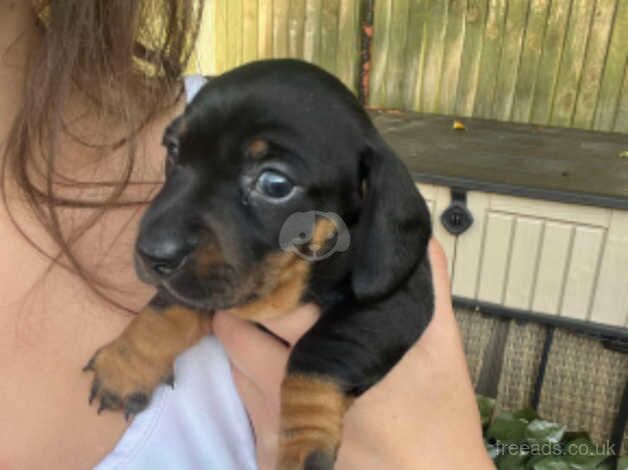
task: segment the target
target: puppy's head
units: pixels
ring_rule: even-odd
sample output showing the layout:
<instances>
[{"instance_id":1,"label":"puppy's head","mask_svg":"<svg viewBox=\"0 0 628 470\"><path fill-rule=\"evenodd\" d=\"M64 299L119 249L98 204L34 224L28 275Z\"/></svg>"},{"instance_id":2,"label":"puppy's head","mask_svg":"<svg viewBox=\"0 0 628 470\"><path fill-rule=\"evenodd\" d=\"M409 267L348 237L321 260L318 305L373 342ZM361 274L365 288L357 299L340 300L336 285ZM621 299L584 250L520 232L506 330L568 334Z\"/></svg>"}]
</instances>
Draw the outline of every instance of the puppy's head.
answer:
<instances>
[{"instance_id":1,"label":"puppy's head","mask_svg":"<svg viewBox=\"0 0 628 470\"><path fill-rule=\"evenodd\" d=\"M163 136L167 153L166 182L143 218L136 247L136 265L141 278L156 285L179 302L206 310L243 305L287 289L294 291L288 298L302 297L315 281L329 286L347 279L358 300L384 296L402 283L424 255L430 232L430 216L405 167L381 138L354 96L335 77L312 65L292 60L274 60L251 63L216 78L204 87L182 115L171 123Z\"/></svg>"}]
</instances>

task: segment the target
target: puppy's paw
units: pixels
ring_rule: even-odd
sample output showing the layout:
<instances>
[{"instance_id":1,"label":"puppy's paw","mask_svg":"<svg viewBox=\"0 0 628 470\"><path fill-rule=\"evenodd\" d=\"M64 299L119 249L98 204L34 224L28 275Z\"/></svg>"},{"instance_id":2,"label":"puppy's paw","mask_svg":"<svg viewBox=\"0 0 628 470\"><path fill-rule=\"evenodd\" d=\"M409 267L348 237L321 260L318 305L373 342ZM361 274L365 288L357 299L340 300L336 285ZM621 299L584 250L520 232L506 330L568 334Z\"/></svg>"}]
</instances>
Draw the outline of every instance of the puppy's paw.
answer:
<instances>
[{"instance_id":1,"label":"puppy's paw","mask_svg":"<svg viewBox=\"0 0 628 470\"><path fill-rule=\"evenodd\" d=\"M89 397L90 405L95 399L99 400L98 414L106 409L117 410L123 412L127 420L143 410L148 406L154 389L161 383L167 383L174 386L173 363L172 356L161 353L158 349L147 349L139 350L135 344L122 336L111 343L99 349L82 370L94 372L94 376Z\"/></svg>"}]
</instances>

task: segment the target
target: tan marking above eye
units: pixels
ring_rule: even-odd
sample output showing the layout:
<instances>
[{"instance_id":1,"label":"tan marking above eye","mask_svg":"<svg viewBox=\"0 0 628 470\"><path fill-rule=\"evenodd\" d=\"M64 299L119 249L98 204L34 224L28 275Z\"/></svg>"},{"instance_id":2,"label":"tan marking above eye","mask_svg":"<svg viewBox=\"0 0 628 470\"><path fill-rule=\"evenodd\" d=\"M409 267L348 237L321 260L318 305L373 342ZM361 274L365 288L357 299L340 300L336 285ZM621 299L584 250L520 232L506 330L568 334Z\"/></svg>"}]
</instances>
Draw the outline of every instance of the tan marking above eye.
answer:
<instances>
[{"instance_id":1,"label":"tan marking above eye","mask_svg":"<svg viewBox=\"0 0 628 470\"><path fill-rule=\"evenodd\" d=\"M255 138L247 145L247 149L250 156L255 159L263 157L268 151L269 145L267 141L261 138Z\"/></svg>"}]
</instances>

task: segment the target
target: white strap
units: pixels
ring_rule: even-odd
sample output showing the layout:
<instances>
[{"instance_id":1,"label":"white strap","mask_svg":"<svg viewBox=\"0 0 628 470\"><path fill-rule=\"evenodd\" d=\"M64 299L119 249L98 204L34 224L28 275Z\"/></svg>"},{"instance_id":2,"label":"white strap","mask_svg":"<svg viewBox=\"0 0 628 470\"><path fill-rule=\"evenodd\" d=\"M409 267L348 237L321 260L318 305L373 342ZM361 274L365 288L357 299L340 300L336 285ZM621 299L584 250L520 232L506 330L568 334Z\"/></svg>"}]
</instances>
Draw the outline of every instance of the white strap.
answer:
<instances>
[{"instance_id":1,"label":"white strap","mask_svg":"<svg viewBox=\"0 0 628 470\"><path fill-rule=\"evenodd\" d=\"M194 97L207 81L207 77L199 74L189 75L184 77L184 85L186 96L186 103L190 103Z\"/></svg>"}]
</instances>

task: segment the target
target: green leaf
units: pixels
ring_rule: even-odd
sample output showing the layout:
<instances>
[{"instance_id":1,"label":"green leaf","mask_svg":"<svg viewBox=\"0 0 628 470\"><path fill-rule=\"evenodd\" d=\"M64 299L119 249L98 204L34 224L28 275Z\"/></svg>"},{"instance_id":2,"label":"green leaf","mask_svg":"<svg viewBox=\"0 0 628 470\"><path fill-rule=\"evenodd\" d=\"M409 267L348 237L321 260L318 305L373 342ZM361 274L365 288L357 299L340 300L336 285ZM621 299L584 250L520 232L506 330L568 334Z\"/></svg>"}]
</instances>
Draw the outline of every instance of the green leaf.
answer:
<instances>
[{"instance_id":1,"label":"green leaf","mask_svg":"<svg viewBox=\"0 0 628 470\"><path fill-rule=\"evenodd\" d=\"M528 422L530 422L534 420L539 419L539 416L536 411L532 408L525 408L521 410L516 412L513 416L517 419L522 419Z\"/></svg>"},{"instance_id":2,"label":"green leaf","mask_svg":"<svg viewBox=\"0 0 628 470\"><path fill-rule=\"evenodd\" d=\"M494 418L488 429L486 434L489 439L494 439L503 443L516 443L520 442L525 438L524 433L528 423L524 420L515 418L513 414L509 412L503 412Z\"/></svg>"},{"instance_id":3,"label":"green leaf","mask_svg":"<svg viewBox=\"0 0 628 470\"><path fill-rule=\"evenodd\" d=\"M600 452L596 446L589 439L583 438L579 438L568 443L565 448L567 454L565 459L569 464L571 469L576 470L593 470L607 458L606 453Z\"/></svg>"},{"instance_id":4,"label":"green leaf","mask_svg":"<svg viewBox=\"0 0 628 470\"><path fill-rule=\"evenodd\" d=\"M609 459L607 459L595 468L595 470L618 470L618 466L617 469L614 467L612 461Z\"/></svg>"},{"instance_id":5,"label":"green leaf","mask_svg":"<svg viewBox=\"0 0 628 470\"><path fill-rule=\"evenodd\" d=\"M628 158L628 150L620 152L618 156L620 157L618 158Z\"/></svg>"},{"instance_id":6,"label":"green leaf","mask_svg":"<svg viewBox=\"0 0 628 470\"><path fill-rule=\"evenodd\" d=\"M570 466L565 460L562 456L545 456L535 461L536 462L529 468L532 470L571 470Z\"/></svg>"},{"instance_id":7,"label":"green leaf","mask_svg":"<svg viewBox=\"0 0 628 470\"><path fill-rule=\"evenodd\" d=\"M485 427L489 424L492 416L495 405L495 399L487 397L481 395L477 395L476 397L478 405L480 412L482 426Z\"/></svg>"},{"instance_id":8,"label":"green leaf","mask_svg":"<svg viewBox=\"0 0 628 470\"><path fill-rule=\"evenodd\" d=\"M545 444L555 444L560 442L565 432L566 427L557 423L536 419L535 419L526 427L524 435L527 441L530 445L537 445L541 446Z\"/></svg>"},{"instance_id":9,"label":"green leaf","mask_svg":"<svg viewBox=\"0 0 628 470\"><path fill-rule=\"evenodd\" d=\"M619 459L617 465L617 470L628 470L628 456L624 456L620 458Z\"/></svg>"},{"instance_id":10,"label":"green leaf","mask_svg":"<svg viewBox=\"0 0 628 470\"><path fill-rule=\"evenodd\" d=\"M508 454L500 456L495 462L498 470L526 470L525 462L529 459L529 455L524 453L520 453L516 454Z\"/></svg>"},{"instance_id":11,"label":"green leaf","mask_svg":"<svg viewBox=\"0 0 628 470\"><path fill-rule=\"evenodd\" d=\"M569 442L573 441L577 439L585 439L591 441L591 437L587 431L567 431L564 435L564 440L565 442Z\"/></svg>"}]
</instances>

